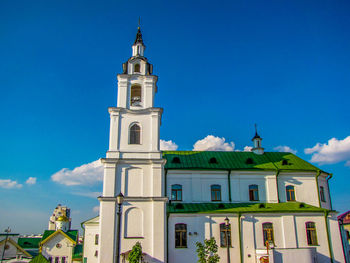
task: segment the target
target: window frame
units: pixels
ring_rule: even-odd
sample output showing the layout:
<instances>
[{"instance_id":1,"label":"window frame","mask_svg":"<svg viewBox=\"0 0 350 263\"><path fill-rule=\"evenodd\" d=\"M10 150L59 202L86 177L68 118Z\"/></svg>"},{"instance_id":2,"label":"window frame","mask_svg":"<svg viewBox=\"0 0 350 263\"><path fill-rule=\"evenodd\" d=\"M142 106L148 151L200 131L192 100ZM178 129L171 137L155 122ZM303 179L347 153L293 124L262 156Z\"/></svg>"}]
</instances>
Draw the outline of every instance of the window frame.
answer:
<instances>
[{"instance_id":1,"label":"window frame","mask_svg":"<svg viewBox=\"0 0 350 263\"><path fill-rule=\"evenodd\" d=\"M225 248L227 247L226 242L226 233L228 238L229 247L232 247L232 239L231 224L229 224L229 229L226 228L226 224L225 223L221 223L220 226L220 247Z\"/></svg>"},{"instance_id":2,"label":"window frame","mask_svg":"<svg viewBox=\"0 0 350 263\"><path fill-rule=\"evenodd\" d=\"M252 201L259 201L259 186L255 184L251 184L253 185L249 185L249 200Z\"/></svg>"},{"instance_id":3,"label":"window frame","mask_svg":"<svg viewBox=\"0 0 350 263\"><path fill-rule=\"evenodd\" d=\"M171 201L183 201L183 198L182 185L178 184L174 184L172 185L171 186ZM175 199L173 199L173 194L175 191ZM180 198L177 197L179 197L178 195L180 192ZM176 188L177 187L179 188Z\"/></svg>"},{"instance_id":4,"label":"window frame","mask_svg":"<svg viewBox=\"0 0 350 263\"><path fill-rule=\"evenodd\" d=\"M95 237L94 244L97 245L99 244L99 234L95 234Z\"/></svg>"},{"instance_id":5,"label":"window frame","mask_svg":"<svg viewBox=\"0 0 350 263\"><path fill-rule=\"evenodd\" d=\"M131 123L129 127L129 145L140 145L142 144L141 139L142 133L142 129L140 124L136 122L132 123ZM137 126L140 129L137 131L133 131L132 128ZM136 134L134 138L132 133L134 132L138 132L138 137L136 137L137 133ZM134 140L136 141L131 141Z\"/></svg>"},{"instance_id":6,"label":"window frame","mask_svg":"<svg viewBox=\"0 0 350 263\"><path fill-rule=\"evenodd\" d=\"M305 227L306 233L307 242L308 246L317 246L318 244L317 234L316 227L316 223L312 221L309 221L305 223Z\"/></svg>"},{"instance_id":7,"label":"window frame","mask_svg":"<svg viewBox=\"0 0 350 263\"><path fill-rule=\"evenodd\" d=\"M296 201L295 186L291 185L288 185L285 187L286 191L286 201L290 202L292 201Z\"/></svg>"},{"instance_id":8,"label":"window frame","mask_svg":"<svg viewBox=\"0 0 350 263\"><path fill-rule=\"evenodd\" d=\"M178 223L174 225L175 233L175 248L187 248L187 224L182 223ZM184 229L177 229L177 226L184 226ZM177 245L177 237L179 241L179 245Z\"/></svg>"},{"instance_id":9,"label":"window frame","mask_svg":"<svg viewBox=\"0 0 350 263\"><path fill-rule=\"evenodd\" d=\"M212 184L210 188L211 190L211 201L218 202L218 201L222 201L221 185L215 184L213 186Z\"/></svg>"},{"instance_id":10,"label":"window frame","mask_svg":"<svg viewBox=\"0 0 350 263\"><path fill-rule=\"evenodd\" d=\"M320 199L322 202L326 202L325 194L324 187L322 186L320 186Z\"/></svg>"},{"instance_id":11,"label":"window frame","mask_svg":"<svg viewBox=\"0 0 350 263\"><path fill-rule=\"evenodd\" d=\"M141 73L141 67L140 63L135 63L134 66L134 73Z\"/></svg>"},{"instance_id":12,"label":"window frame","mask_svg":"<svg viewBox=\"0 0 350 263\"><path fill-rule=\"evenodd\" d=\"M266 245L266 241L268 241L270 243L274 244L274 236L273 223L271 222L265 222L262 224L263 236L263 242L265 247ZM270 227L265 227L267 226L272 226ZM266 236L265 234L266 232Z\"/></svg>"}]
</instances>

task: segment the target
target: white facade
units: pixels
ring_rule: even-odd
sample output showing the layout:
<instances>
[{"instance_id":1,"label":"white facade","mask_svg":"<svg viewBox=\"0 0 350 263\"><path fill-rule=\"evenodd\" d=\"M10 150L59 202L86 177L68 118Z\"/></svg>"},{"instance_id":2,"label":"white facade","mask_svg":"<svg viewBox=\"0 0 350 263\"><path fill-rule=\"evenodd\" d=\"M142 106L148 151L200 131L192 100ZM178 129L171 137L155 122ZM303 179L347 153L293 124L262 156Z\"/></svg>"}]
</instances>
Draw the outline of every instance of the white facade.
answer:
<instances>
[{"instance_id":1,"label":"white facade","mask_svg":"<svg viewBox=\"0 0 350 263\"><path fill-rule=\"evenodd\" d=\"M73 263L71 262L73 262L73 258L72 258L74 250L74 248L76 244L75 242L68 238L63 234L59 232L50 236L48 240L44 243L42 244L41 249L41 253L44 257L48 259L52 258L52 262L54 262L55 258L59 258L59 262ZM62 258L64 258L64 262Z\"/></svg>"},{"instance_id":2,"label":"white facade","mask_svg":"<svg viewBox=\"0 0 350 263\"><path fill-rule=\"evenodd\" d=\"M146 262L197 262L195 243L214 236L220 247L220 226L227 215L231 223L232 246L230 250L231 262L259 262L261 256L270 256L270 262L344 262L338 225L330 200L328 184L329 175L310 165L310 169L292 169L292 163L281 159L282 169L273 164L271 169L207 169L165 168L166 161L159 148L159 129L161 121L162 109L154 107L157 77L152 74L152 67L144 56L145 47L139 29L132 51L132 56L123 66L123 74L118 74L118 96L117 107L109 108L110 118L110 142L106 157L102 160L104 167L103 194L100 198L100 216L84 223L84 257L88 262L113 263L117 252L118 207L117 195L122 192L125 197L121 212L120 233L121 242L120 253L127 253L136 242L140 242L143 250L147 255ZM170 206L193 204L201 205L212 204L238 204L243 210L230 210L215 212L169 212ZM272 249L268 254L264 244L263 223L270 223L273 227L273 242ZM262 161L268 155L262 147L260 137L257 133L253 139L254 146L252 156ZM175 245L175 224L185 224L186 245L180 247ZM274 212L254 210L245 213L243 207L259 206L260 203L274 205ZM312 222L313 232L317 234L317 241L310 242L306 229L307 222ZM213 200L211 189L213 185L220 188L219 200ZM172 189L175 184L181 189L180 199L173 199ZM227 248L219 247L221 262L226 262ZM279 204L294 203L294 210L282 205L285 210L277 210ZM255 186L254 198L251 197L250 186ZM295 162L303 161L296 157ZM95 243L97 234L100 240Z\"/></svg>"}]
</instances>

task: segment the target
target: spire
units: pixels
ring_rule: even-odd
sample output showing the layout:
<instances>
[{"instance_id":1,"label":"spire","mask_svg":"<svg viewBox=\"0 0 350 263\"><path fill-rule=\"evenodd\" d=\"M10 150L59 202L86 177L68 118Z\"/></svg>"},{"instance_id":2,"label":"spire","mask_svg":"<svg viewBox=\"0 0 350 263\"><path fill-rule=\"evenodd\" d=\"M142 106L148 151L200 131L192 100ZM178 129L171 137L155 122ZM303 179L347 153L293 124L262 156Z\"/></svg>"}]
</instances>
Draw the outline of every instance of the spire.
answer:
<instances>
[{"instance_id":1,"label":"spire","mask_svg":"<svg viewBox=\"0 0 350 263\"><path fill-rule=\"evenodd\" d=\"M253 142L254 140L255 139L260 139L262 138L258 135L257 128L257 124L255 124L255 135L252 139Z\"/></svg>"},{"instance_id":2,"label":"spire","mask_svg":"<svg viewBox=\"0 0 350 263\"><path fill-rule=\"evenodd\" d=\"M142 37L142 35L141 30L139 25L138 29L138 33L137 31L136 38L134 44L135 45L140 44L144 45Z\"/></svg>"}]
</instances>

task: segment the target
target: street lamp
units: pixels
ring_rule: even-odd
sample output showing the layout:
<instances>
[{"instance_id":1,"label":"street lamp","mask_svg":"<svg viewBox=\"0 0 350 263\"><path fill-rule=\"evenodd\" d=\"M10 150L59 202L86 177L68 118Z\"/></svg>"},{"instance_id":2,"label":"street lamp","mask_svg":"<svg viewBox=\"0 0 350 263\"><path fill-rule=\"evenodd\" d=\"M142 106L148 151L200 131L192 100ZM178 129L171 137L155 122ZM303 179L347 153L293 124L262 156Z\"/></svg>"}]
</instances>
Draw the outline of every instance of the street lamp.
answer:
<instances>
[{"instance_id":1,"label":"street lamp","mask_svg":"<svg viewBox=\"0 0 350 263\"><path fill-rule=\"evenodd\" d=\"M120 239L121 230L120 232L121 224L121 215L122 213L121 208L124 198L123 194L120 192L117 197L118 210L117 215L118 215L117 220L117 246L116 263L120 263L120 243L121 237Z\"/></svg>"},{"instance_id":2,"label":"street lamp","mask_svg":"<svg viewBox=\"0 0 350 263\"><path fill-rule=\"evenodd\" d=\"M3 261L5 252L8 238L9 234L11 231L11 230L9 227L3 231L6 233L6 234L4 246L2 255L1 260L2 263Z\"/></svg>"},{"instance_id":3,"label":"street lamp","mask_svg":"<svg viewBox=\"0 0 350 263\"><path fill-rule=\"evenodd\" d=\"M227 255L227 262L230 263L230 253L229 244L230 246L228 231L229 233L230 226L230 222L228 217L227 216L224 220L225 222L225 226L226 230L225 233L226 239Z\"/></svg>"}]
</instances>

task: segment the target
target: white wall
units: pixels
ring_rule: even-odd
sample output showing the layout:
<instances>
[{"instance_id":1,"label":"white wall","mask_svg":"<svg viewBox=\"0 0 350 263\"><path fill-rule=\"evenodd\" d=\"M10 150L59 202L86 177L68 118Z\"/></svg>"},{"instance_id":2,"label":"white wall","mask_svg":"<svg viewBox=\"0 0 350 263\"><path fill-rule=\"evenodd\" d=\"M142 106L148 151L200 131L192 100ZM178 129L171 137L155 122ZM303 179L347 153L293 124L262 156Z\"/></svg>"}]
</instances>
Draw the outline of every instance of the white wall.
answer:
<instances>
[{"instance_id":1,"label":"white wall","mask_svg":"<svg viewBox=\"0 0 350 263\"><path fill-rule=\"evenodd\" d=\"M94 223L92 224L87 224L85 225L83 250L83 258L87 258L87 262L90 263L97 263L97 259L99 258L95 256L95 252L98 251L98 243L96 246L95 241L95 235L100 233L99 232L99 224ZM100 238L99 241L100 243Z\"/></svg>"}]
</instances>

